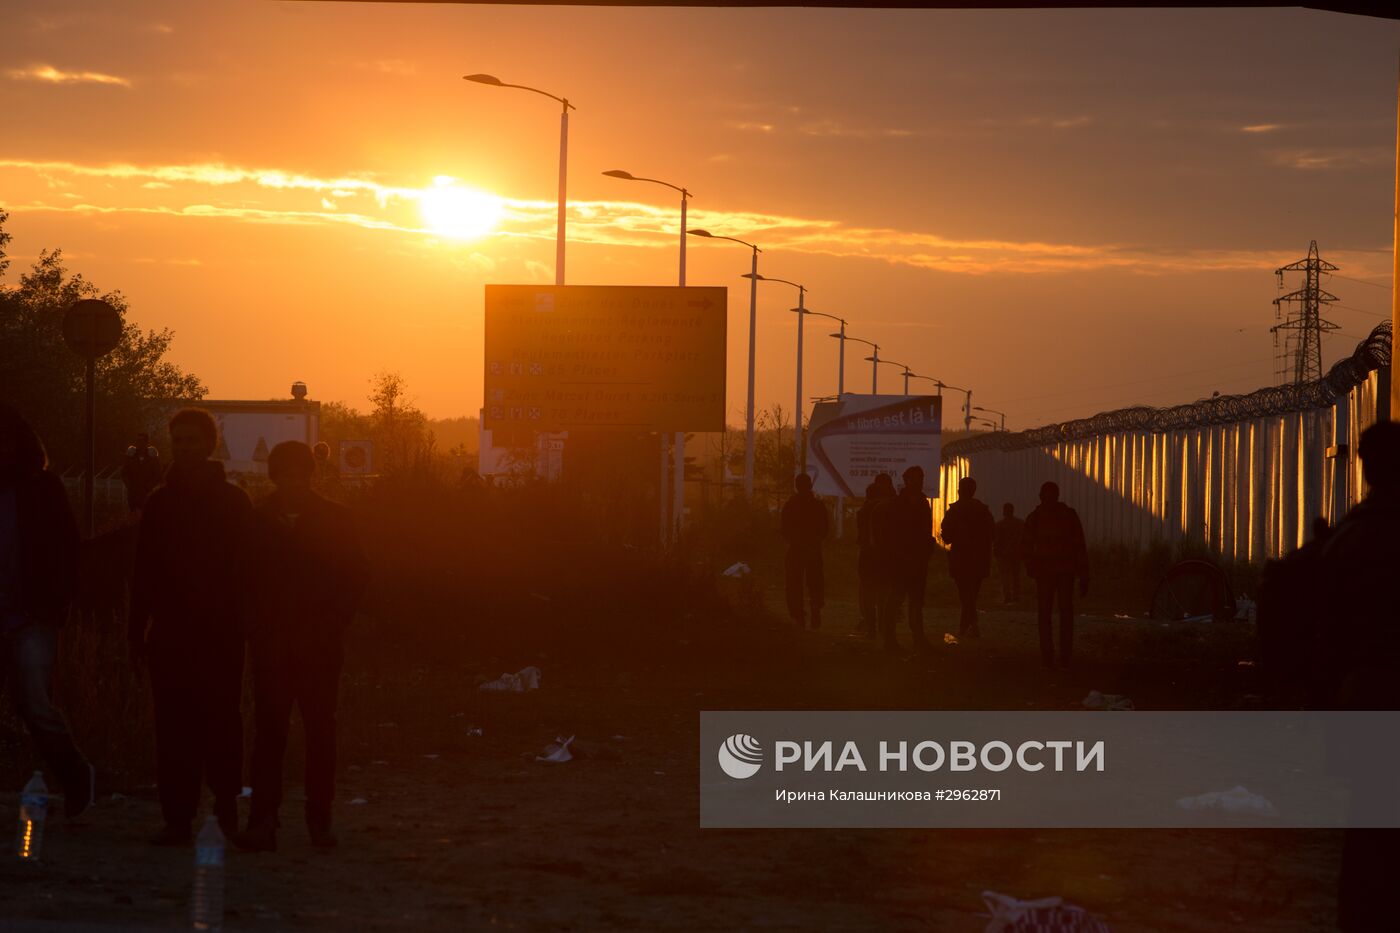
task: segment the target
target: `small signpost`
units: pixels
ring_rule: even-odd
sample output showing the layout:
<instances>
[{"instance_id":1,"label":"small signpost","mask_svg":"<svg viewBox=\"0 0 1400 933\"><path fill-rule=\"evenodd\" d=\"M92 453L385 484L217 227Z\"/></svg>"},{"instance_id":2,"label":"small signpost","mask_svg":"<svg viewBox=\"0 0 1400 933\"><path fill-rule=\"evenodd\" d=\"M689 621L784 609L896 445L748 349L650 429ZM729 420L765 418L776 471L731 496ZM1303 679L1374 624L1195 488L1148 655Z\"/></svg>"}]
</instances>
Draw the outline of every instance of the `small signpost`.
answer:
<instances>
[{"instance_id":1,"label":"small signpost","mask_svg":"<svg viewBox=\"0 0 1400 933\"><path fill-rule=\"evenodd\" d=\"M86 466L83 483L86 534L91 537L94 530L93 497L95 466L95 365L97 359L111 352L119 343L122 333L122 321L119 312L107 302L97 299L82 299L70 306L65 314L62 326L63 337L70 349L86 360Z\"/></svg>"}]
</instances>

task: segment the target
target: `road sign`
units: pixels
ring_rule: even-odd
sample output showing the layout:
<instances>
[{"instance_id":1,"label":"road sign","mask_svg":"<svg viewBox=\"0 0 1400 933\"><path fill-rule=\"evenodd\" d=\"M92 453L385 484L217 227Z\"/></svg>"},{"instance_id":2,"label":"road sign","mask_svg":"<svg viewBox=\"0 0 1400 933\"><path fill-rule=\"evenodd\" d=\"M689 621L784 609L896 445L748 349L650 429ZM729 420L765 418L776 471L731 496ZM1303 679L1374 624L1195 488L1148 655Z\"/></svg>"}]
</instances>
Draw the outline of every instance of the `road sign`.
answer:
<instances>
[{"instance_id":1,"label":"road sign","mask_svg":"<svg viewBox=\"0 0 1400 933\"><path fill-rule=\"evenodd\" d=\"M96 299L84 299L76 302L67 309L62 325L62 331L65 342L76 354L85 358L94 359L105 355L113 350L119 342L122 334L122 320L116 309L106 302Z\"/></svg>"},{"instance_id":2,"label":"road sign","mask_svg":"<svg viewBox=\"0 0 1400 933\"><path fill-rule=\"evenodd\" d=\"M483 424L488 430L550 432L581 428L647 431L718 431L724 428L727 303L727 289L722 287L538 286L487 285L485 303L485 362Z\"/></svg>"},{"instance_id":3,"label":"road sign","mask_svg":"<svg viewBox=\"0 0 1400 933\"><path fill-rule=\"evenodd\" d=\"M373 473L373 442L369 440L341 440L339 444L340 468L342 474L357 475L365 475Z\"/></svg>"},{"instance_id":4,"label":"road sign","mask_svg":"<svg viewBox=\"0 0 1400 933\"><path fill-rule=\"evenodd\" d=\"M880 473L890 473L897 487L904 469L918 464L935 485L924 488L937 490L941 432L941 396L892 396L847 394L838 401L818 403L813 409L808 428L808 465L814 475L814 489L818 494L863 497L868 484Z\"/></svg>"}]
</instances>

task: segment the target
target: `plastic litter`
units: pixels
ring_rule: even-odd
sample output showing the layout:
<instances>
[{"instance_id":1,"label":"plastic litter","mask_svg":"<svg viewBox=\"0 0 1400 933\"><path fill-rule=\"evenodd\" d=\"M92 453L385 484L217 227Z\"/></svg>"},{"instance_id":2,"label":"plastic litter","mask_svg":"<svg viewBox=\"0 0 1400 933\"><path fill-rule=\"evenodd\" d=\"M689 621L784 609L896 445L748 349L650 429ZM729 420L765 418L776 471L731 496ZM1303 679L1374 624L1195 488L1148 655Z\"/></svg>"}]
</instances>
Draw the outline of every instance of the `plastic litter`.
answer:
<instances>
[{"instance_id":1,"label":"plastic litter","mask_svg":"<svg viewBox=\"0 0 1400 933\"><path fill-rule=\"evenodd\" d=\"M1246 597L1242 596L1236 600L1236 610L1235 621L1253 622L1257 622L1257 606L1256 602Z\"/></svg>"},{"instance_id":2,"label":"plastic litter","mask_svg":"<svg viewBox=\"0 0 1400 933\"><path fill-rule=\"evenodd\" d=\"M481 691L494 692L525 692L532 690L539 689L541 676L539 668L532 666L528 666L515 673L504 673L495 680L484 683L477 688Z\"/></svg>"},{"instance_id":3,"label":"plastic litter","mask_svg":"<svg viewBox=\"0 0 1400 933\"><path fill-rule=\"evenodd\" d=\"M746 576L752 572L748 564L741 561L732 565L721 574L727 577L741 577Z\"/></svg>"},{"instance_id":4,"label":"plastic litter","mask_svg":"<svg viewBox=\"0 0 1400 933\"><path fill-rule=\"evenodd\" d=\"M981 898L992 916L983 933L1039 933L1044 930L1059 933L1111 933L1110 926L1081 907L1065 903L1061 897L1057 896L1028 901L1022 901L1007 895L985 890Z\"/></svg>"},{"instance_id":5,"label":"plastic litter","mask_svg":"<svg viewBox=\"0 0 1400 933\"><path fill-rule=\"evenodd\" d=\"M249 786L245 786L241 788L240 799L249 799L252 795L252 788Z\"/></svg>"},{"instance_id":6,"label":"plastic litter","mask_svg":"<svg viewBox=\"0 0 1400 933\"><path fill-rule=\"evenodd\" d=\"M572 735L566 739L562 737L556 737L556 741L550 744L543 750L543 754L535 757L535 761L544 762L561 763L570 761L574 757L568 747L575 740Z\"/></svg>"},{"instance_id":7,"label":"plastic litter","mask_svg":"<svg viewBox=\"0 0 1400 933\"><path fill-rule=\"evenodd\" d=\"M959 644L957 637L950 633L944 633L943 640L944 644L947 645L954 646Z\"/></svg>"},{"instance_id":8,"label":"plastic litter","mask_svg":"<svg viewBox=\"0 0 1400 933\"><path fill-rule=\"evenodd\" d=\"M357 797L349 801L348 803L353 806L358 805L367 805L369 801L365 798L361 797Z\"/></svg>"},{"instance_id":9,"label":"plastic litter","mask_svg":"<svg viewBox=\"0 0 1400 933\"><path fill-rule=\"evenodd\" d=\"M1134 617L1130 616L1132 615L1115 613L1113 617L1114 619L1123 620L1130 620Z\"/></svg>"},{"instance_id":10,"label":"plastic litter","mask_svg":"<svg viewBox=\"0 0 1400 933\"><path fill-rule=\"evenodd\" d=\"M1091 690L1081 703L1084 708L1092 710L1108 710L1117 711L1134 710L1135 708L1132 700L1126 696L1113 694L1104 694L1096 690Z\"/></svg>"},{"instance_id":11,"label":"plastic litter","mask_svg":"<svg viewBox=\"0 0 1400 933\"><path fill-rule=\"evenodd\" d=\"M467 731L467 736L472 737L480 737L484 735L483 729L479 727L470 727Z\"/></svg>"},{"instance_id":12,"label":"plastic litter","mask_svg":"<svg viewBox=\"0 0 1400 933\"><path fill-rule=\"evenodd\" d=\"M1278 812L1272 803L1262 796L1248 791L1245 787L1238 785L1229 790L1210 792L1192 797L1184 797L1177 800L1176 804L1178 808L1188 810L1207 810L1216 809L1233 813L1243 813L1261 816L1277 816Z\"/></svg>"}]
</instances>

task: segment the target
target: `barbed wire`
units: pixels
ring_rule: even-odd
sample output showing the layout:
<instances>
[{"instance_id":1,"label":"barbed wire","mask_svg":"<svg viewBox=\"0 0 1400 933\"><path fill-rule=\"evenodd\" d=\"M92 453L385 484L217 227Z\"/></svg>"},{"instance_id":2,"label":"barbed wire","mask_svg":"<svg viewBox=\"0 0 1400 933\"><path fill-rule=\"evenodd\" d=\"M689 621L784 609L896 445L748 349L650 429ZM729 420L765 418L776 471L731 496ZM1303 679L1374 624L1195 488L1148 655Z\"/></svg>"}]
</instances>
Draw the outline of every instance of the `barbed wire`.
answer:
<instances>
[{"instance_id":1,"label":"barbed wire","mask_svg":"<svg viewBox=\"0 0 1400 933\"><path fill-rule=\"evenodd\" d=\"M1247 394L1220 396L1166 408L1138 406L1099 413L1090 417L1017 432L995 432L951 442L943 447L942 458L946 460L986 450L1013 450L1044 446L1101 435L1131 432L1163 432L1223 424L1288 413L1328 407L1367 379L1371 372L1391 364L1392 324L1387 320L1374 328L1366 339L1360 342L1351 356L1337 361L1321 379L1306 383L1266 387Z\"/></svg>"}]
</instances>

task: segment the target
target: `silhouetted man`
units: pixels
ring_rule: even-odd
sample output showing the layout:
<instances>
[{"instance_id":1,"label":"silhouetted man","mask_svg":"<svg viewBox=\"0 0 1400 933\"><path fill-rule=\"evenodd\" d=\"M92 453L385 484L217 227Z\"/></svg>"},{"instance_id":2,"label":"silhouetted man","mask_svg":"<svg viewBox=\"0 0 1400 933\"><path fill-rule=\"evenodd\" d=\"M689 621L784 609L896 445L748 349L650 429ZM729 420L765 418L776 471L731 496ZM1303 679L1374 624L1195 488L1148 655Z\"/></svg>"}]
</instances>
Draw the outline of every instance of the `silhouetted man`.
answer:
<instances>
[{"instance_id":1,"label":"silhouetted man","mask_svg":"<svg viewBox=\"0 0 1400 933\"><path fill-rule=\"evenodd\" d=\"M1322 552L1320 586L1331 602L1326 615L1327 629L1317 642L1322 667L1320 688L1330 708L1342 710L1400 710L1400 687L1395 674L1400 665L1400 628L1396 621L1395 573L1400 564L1400 422L1379 422L1362 433L1357 447L1370 493L1335 526ZM1395 880L1400 873L1400 832L1382 829L1347 829L1344 834L1339 889L1339 926L1346 933L1390 928L1383 919L1393 912ZM1395 805L1394 775L1353 775L1353 796L1358 806L1374 812Z\"/></svg>"},{"instance_id":2,"label":"silhouetted man","mask_svg":"<svg viewBox=\"0 0 1400 933\"><path fill-rule=\"evenodd\" d=\"M873 527L876 546L888 576L884 607L880 613L882 646L886 651L897 652L895 613L902 602L907 604L908 621L916 651L927 652L931 648L924 634L922 615L927 579L927 565L935 547L932 511L923 489L924 473L921 467L911 466L903 474L904 484L895 497L881 501L873 515Z\"/></svg>"},{"instance_id":3,"label":"silhouetted man","mask_svg":"<svg viewBox=\"0 0 1400 933\"><path fill-rule=\"evenodd\" d=\"M1080 596L1087 595L1089 581L1087 548L1081 522L1075 510L1060 502L1058 484L1046 481L1039 490L1040 503L1027 517L1023 531L1023 550L1028 573L1036 582L1038 627L1042 662L1047 669L1055 669L1055 654L1052 633L1052 612L1057 602L1060 610L1060 665L1066 669L1071 665L1074 614L1073 599L1074 579L1080 578Z\"/></svg>"},{"instance_id":4,"label":"silhouetted man","mask_svg":"<svg viewBox=\"0 0 1400 933\"><path fill-rule=\"evenodd\" d=\"M1312 524L1313 538L1281 559L1265 561L1257 608L1257 628L1261 666L1266 692L1270 702L1289 708L1329 702L1331 697L1318 696L1319 640L1328 637L1321 624L1329 610L1329 595L1319 583L1322 573L1322 555L1331 530L1325 517L1317 517Z\"/></svg>"},{"instance_id":5,"label":"silhouetted man","mask_svg":"<svg viewBox=\"0 0 1400 933\"><path fill-rule=\"evenodd\" d=\"M247 830L233 838L236 845L251 850L275 850L286 745L293 705L299 708L305 733L305 814L311 842L318 847L335 846L331 812L335 781L337 696L344 653L344 637L364 588L367 567L349 510L318 495L311 488L316 465L311 448L291 440L277 444L268 455L268 474L277 489L255 509L251 539L249 642L254 675L255 731L252 764L252 807Z\"/></svg>"},{"instance_id":6,"label":"silhouetted man","mask_svg":"<svg viewBox=\"0 0 1400 933\"><path fill-rule=\"evenodd\" d=\"M128 507L133 512L141 509L150 493L161 481L163 470L158 450L149 444L149 436L143 432L136 435L134 444L127 448L121 472L122 480L126 491Z\"/></svg>"},{"instance_id":7,"label":"silhouetted man","mask_svg":"<svg viewBox=\"0 0 1400 933\"><path fill-rule=\"evenodd\" d=\"M1015 516L1015 506L1009 502L1003 504L1003 518L996 523L993 551L999 570L1004 605L1017 604L1020 600L1020 569L1022 557L1022 542L1024 523Z\"/></svg>"},{"instance_id":8,"label":"silhouetted man","mask_svg":"<svg viewBox=\"0 0 1400 933\"><path fill-rule=\"evenodd\" d=\"M867 637L876 637L880 631L878 621L887 583L887 574L874 539L873 512L882 501L895 495L893 484L888 473L882 473L866 488L865 499L857 513L858 563L860 618L860 632Z\"/></svg>"},{"instance_id":9,"label":"silhouetted man","mask_svg":"<svg viewBox=\"0 0 1400 933\"><path fill-rule=\"evenodd\" d=\"M977 602L982 581L989 575L995 532L995 521L988 507L974 496L978 485L972 477L963 477L958 484L959 499L946 510L941 529L942 539L949 548L949 572L957 588L960 604L960 637L979 638Z\"/></svg>"},{"instance_id":10,"label":"silhouetted man","mask_svg":"<svg viewBox=\"0 0 1400 933\"><path fill-rule=\"evenodd\" d=\"M227 482L222 463L209 459L218 444L217 424L208 412L191 408L176 413L170 420L172 463L164 482L147 498L140 523L132 593L129 638L134 662L149 661L155 716L158 787L165 827L150 840L155 845L188 844L203 778L215 796L215 813L226 835L237 829L237 798L241 790L242 730L240 707L244 651L242 616L251 504L245 492Z\"/></svg>"},{"instance_id":11,"label":"silhouetted man","mask_svg":"<svg viewBox=\"0 0 1400 933\"><path fill-rule=\"evenodd\" d=\"M804 625L803 590L805 580L810 606L810 624L813 629L820 627L820 614L824 601L824 586L822 562L822 543L828 532L828 520L825 506L812 492L812 478L804 473L796 476L794 482L795 493L784 505L781 514L781 530L787 545L785 560L786 578L786 598L790 616L800 630Z\"/></svg>"},{"instance_id":12,"label":"silhouetted man","mask_svg":"<svg viewBox=\"0 0 1400 933\"><path fill-rule=\"evenodd\" d=\"M34 745L63 788L66 815L77 816L93 802L93 770L74 744L63 715L53 704L51 687L60 626L65 620L77 587L78 530L61 480L47 469L47 455L39 438L17 411L0 403L0 693L7 687L18 715L23 720Z\"/></svg>"}]
</instances>

